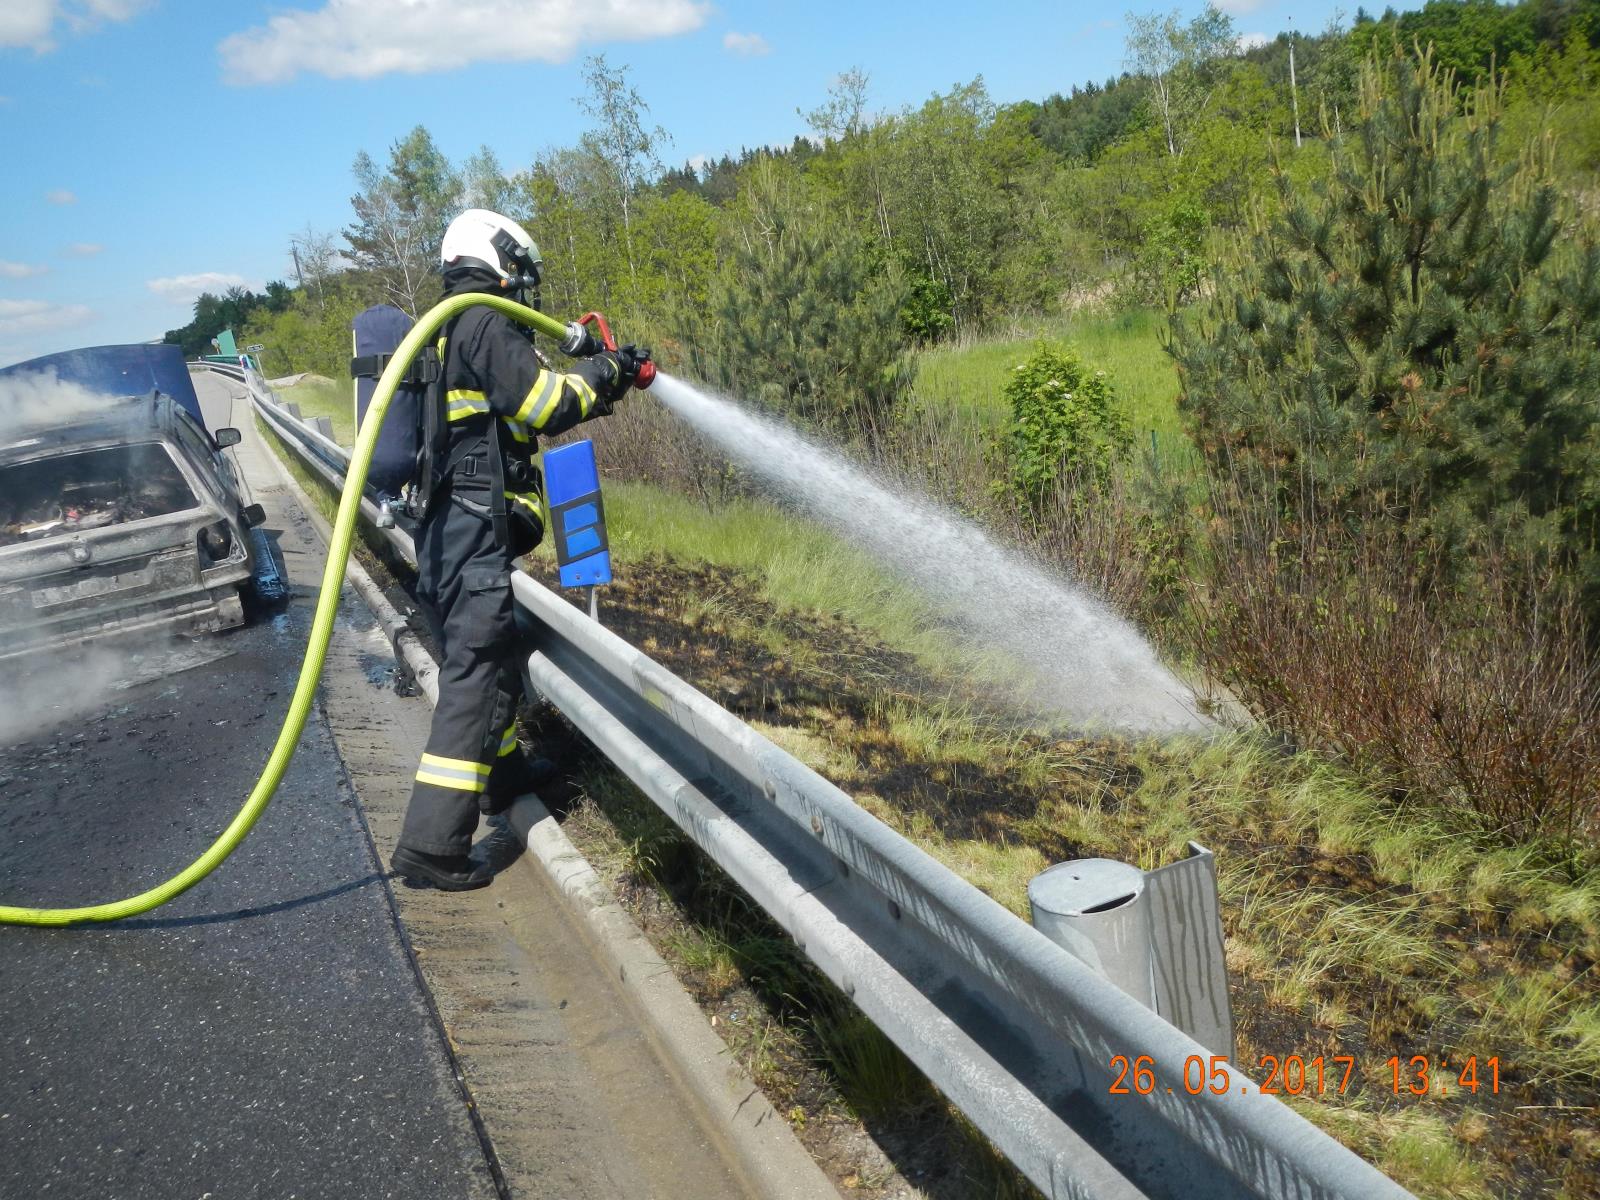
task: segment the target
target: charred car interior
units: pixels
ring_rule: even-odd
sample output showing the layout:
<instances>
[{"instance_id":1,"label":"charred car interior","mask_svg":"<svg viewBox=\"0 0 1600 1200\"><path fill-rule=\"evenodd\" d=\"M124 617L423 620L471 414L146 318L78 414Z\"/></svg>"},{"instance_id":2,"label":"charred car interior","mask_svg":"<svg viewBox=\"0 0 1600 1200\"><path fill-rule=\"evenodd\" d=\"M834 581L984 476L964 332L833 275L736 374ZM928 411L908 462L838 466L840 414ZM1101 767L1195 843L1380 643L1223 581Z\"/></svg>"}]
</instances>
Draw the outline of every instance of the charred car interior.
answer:
<instances>
[{"instance_id":1,"label":"charred car interior","mask_svg":"<svg viewBox=\"0 0 1600 1200\"><path fill-rule=\"evenodd\" d=\"M244 623L244 594L253 592L258 565L270 566L270 548L257 529L263 511L244 502L233 466L223 451L240 439L233 428L207 432L183 360L174 347L140 346L81 351L0 371L0 661L47 648L66 648L137 630L201 635Z\"/></svg>"},{"instance_id":2,"label":"charred car interior","mask_svg":"<svg viewBox=\"0 0 1600 1200\"><path fill-rule=\"evenodd\" d=\"M167 449L158 442L101 448L21 463L0 469L0 547L184 511L199 503Z\"/></svg>"}]
</instances>

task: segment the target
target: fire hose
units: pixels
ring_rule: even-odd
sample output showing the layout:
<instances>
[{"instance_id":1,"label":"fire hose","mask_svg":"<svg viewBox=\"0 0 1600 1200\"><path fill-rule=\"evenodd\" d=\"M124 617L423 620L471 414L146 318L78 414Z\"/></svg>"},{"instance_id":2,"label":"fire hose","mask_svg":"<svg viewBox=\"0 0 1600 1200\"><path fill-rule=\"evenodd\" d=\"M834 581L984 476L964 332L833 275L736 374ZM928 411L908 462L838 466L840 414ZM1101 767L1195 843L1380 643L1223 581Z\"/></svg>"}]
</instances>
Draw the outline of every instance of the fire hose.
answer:
<instances>
[{"instance_id":1,"label":"fire hose","mask_svg":"<svg viewBox=\"0 0 1600 1200\"><path fill-rule=\"evenodd\" d=\"M260 777L231 823L197 859L167 881L126 899L81 907L39 908L0 905L0 924L57 926L121 920L153 910L198 884L217 869L242 842L269 805L293 757L311 709L329 645L368 470L387 409L408 368L441 325L466 308L484 305L584 353L618 349L604 318L593 312L567 326L542 313L494 295L471 293L449 297L428 311L404 338L381 375L356 440L339 503L321 587L298 679L281 727ZM644 362L634 383L646 388L655 376L654 365ZM587 331L591 323L602 332L599 340Z\"/></svg>"}]
</instances>

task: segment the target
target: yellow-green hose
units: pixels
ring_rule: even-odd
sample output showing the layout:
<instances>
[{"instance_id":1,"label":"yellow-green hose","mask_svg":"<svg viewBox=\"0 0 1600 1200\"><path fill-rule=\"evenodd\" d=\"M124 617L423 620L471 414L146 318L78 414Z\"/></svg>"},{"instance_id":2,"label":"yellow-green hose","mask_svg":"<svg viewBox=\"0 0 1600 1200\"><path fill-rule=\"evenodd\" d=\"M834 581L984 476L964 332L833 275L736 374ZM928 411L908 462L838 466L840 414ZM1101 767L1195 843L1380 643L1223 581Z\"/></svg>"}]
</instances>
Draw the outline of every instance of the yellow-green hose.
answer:
<instances>
[{"instance_id":1,"label":"yellow-green hose","mask_svg":"<svg viewBox=\"0 0 1600 1200\"><path fill-rule=\"evenodd\" d=\"M566 328L554 319L500 297L473 293L447 298L424 315L402 342L380 378L354 447L335 522L321 589L297 685L267 764L241 809L216 841L193 863L160 885L123 900L75 908L37 908L0 906L0 924L54 926L118 920L144 913L173 899L211 874L237 848L267 807L291 761L310 710L330 640L366 476L388 406L407 367L441 324L465 308L485 304L552 337L563 338Z\"/></svg>"}]
</instances>

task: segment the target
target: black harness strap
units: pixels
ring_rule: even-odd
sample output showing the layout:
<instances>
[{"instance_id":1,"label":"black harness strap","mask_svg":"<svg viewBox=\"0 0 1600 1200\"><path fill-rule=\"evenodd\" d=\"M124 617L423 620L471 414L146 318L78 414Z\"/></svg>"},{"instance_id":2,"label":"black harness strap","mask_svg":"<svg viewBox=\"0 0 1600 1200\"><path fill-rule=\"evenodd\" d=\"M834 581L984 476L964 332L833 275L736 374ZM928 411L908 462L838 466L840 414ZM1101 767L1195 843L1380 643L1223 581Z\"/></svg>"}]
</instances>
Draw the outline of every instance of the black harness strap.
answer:
<instances>
[{"instance_id":1,"label":"black harness strap","mask_svg":"<svg viewBox=\"0 0 1600 1200\"><path fill-rule=\"evenodd\" d=\"M407 385L424 386L432 382L438 377L442 367L431 348L425 348L412 361L400 382ZM350 374L352 378L362 377L379 378L394 356L389 352L351 358L350 363Z\"/></svg>"}]
</instances>

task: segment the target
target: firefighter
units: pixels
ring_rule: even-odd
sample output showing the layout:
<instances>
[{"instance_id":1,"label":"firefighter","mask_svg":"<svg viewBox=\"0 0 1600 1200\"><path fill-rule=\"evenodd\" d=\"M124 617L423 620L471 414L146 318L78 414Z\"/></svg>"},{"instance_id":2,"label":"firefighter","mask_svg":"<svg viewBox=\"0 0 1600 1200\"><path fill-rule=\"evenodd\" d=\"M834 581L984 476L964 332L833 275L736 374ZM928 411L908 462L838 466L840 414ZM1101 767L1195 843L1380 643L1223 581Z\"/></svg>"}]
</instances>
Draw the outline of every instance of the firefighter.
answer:
<instances>
[{"instance_id":1,"label":"firefighter","mask_svg":"<svg viewBox=\"0 0 1600 1200\"><path fill-rule=\"evenodd\" d=\"M454 891L482 887L491 881L490 868L472 861L468 852L481 813L495 813L537 781L537 767L525 759L516 739L515 715L522 688L518 659L519 637L509 579L513 560L537 545L544 531L541 486L532 456L539 436L554 436L587 419L607 414L633 383L649 353L629 347L592 354L561 374L545 363L522 326L489 307L470 307L446 324L438 341L445 430L428 486L433 491L415 537L419 595L435 614L442 643L437 703L392 866L405 879ZM482 292L536 304L541 262L531 237L515 222L488 210L472 209L450 222L440 246L445 296Z\"/></svg>"}]
</instances>

